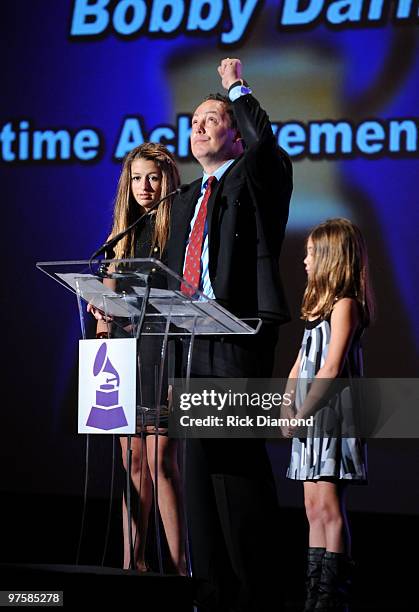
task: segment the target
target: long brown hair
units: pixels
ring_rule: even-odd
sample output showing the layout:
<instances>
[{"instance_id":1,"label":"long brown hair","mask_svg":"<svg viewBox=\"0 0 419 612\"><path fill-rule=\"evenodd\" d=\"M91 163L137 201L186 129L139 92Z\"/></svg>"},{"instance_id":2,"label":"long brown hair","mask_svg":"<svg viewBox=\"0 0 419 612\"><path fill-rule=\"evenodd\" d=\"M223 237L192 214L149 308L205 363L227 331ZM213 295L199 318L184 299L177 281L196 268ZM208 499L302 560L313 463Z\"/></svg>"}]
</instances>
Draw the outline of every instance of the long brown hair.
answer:
<instances>
[{"instance_id":1,"label":"long brown hair","mask_svg":"<svg viewBox=\"0 0 419 612\"><path fill-rule=\"evenodd\" d=\"M145 143L133 149L126 155L119 180L115 200L112 229L109 238L124 230L144 212L135 199L132 193L131 182L131 166L133 161L137 159L144 159L154 161L162 172L161 198L178 188L180 181L179 175L174 157L164 145L153 143ZM160 254L163 252L168 238L170 219L171 198L161 203L157 210L152 241L152 246L158 246ZM114 249L115 257L119 259L134 257L135 243L134 230L117 243Z\"/></svg>"},{"instance_id":2,"label":"long brown hair","mask_svg":"<svg viewBox=\"0 0 419 612\"><path fill-rule=\"evenodd\" d=\"M359 303L363 327L367 326L374 317L374 307L373 298L369 275L368 256L365 241L358 227L349 220L342 218L336 218L328 220L314 228L308 236L307 241L311 238L314 247L312 268L303 298L301 311L303 319L329 316L337 300L346 297L354 298Z\"/></svg>"}]
</instances>

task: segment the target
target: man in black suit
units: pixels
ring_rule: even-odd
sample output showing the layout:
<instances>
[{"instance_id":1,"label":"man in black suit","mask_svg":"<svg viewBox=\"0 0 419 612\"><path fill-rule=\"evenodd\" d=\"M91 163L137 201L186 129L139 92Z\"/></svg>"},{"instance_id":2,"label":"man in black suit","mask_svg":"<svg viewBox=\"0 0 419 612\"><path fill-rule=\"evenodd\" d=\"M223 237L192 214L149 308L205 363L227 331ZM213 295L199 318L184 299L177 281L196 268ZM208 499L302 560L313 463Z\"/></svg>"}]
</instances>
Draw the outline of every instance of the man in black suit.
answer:
<instances>
[{"instance_id":1,"label":"man in black suit","mask_svg":"<svg viewBox=\"0 0 419 612\"><path fill-rule=\"evenodd\" d=\"M264 323L256 336L196 339L190 375L205 377L271 377L278 326L289 318L279 276L278 261L287 221L292 185L292 169L288 156L276 143L267 114L262 110L242 77L240 60L227 58L217 67L223 86L228 92L228 97L213 95L199 105L192 118L191 146L193 154L203 168L204 176L191 184L189 190L175 199L172 207L168 266L240 318L259 317ZM199 581L198 599L202 610L221 611L233 610L260 612L282 608L278 579L280 572L279 518L273 476L263 440L200 439L187 441L187 508L194 575Z\"/></svg>"}]
</instances>

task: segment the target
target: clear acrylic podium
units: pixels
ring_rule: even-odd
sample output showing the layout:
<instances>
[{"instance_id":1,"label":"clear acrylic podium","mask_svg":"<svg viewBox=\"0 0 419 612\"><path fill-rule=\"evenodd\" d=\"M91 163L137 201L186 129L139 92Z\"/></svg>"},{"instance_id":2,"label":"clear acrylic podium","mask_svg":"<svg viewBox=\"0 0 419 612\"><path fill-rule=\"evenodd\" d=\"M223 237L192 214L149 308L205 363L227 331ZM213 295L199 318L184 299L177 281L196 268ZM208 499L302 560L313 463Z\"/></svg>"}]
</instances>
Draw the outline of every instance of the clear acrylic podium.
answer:
<instances>
[{"instance_id":1,"label":"clear acrylic podium","mask_svg":"<svg viewBox=\"0 0 419 612\"><path fill-rule=\"evenodd\" d=\"M180 277L159 261L151 258L122 260L39 262L36 267L77 296L77 300L82 339L87 339L90 315L86 305L90 304L102 312L105 320L108 338L103 343L119 338L136 338L136 415L135 424L131 430L120 434L128 438L126 499L129 525L131 521L131 506L130 459L131 436L155 436L155 466L157 462L159 436L167 434L167 421L170 409L169 392L169 378L174 376L174 358L170 349L172 339L180 336L187 351L183 375L187 381L190 376L195 336L254 335L258 330L261 322L256 319L240 320ZM164 573L163 568L158 509L157 468L153 481L157 557L160 573ZM180 286L181 281L192 290L193 297L186 296L179 290L168 290L167 286ZM129 536L131 567L134 567L134 534L129 530ZM110 377L115 376L108 358L107 369L101 364ZM105 429L92 427L90 433L107 433ZM190 567L186 534L186 560L189 573ZM184 459L183 455L181 477L184 483ZM187 527L187 509L184 509L184 522ZM104 346L103 362L107 354Z\"/></svg>"}]
</instances>

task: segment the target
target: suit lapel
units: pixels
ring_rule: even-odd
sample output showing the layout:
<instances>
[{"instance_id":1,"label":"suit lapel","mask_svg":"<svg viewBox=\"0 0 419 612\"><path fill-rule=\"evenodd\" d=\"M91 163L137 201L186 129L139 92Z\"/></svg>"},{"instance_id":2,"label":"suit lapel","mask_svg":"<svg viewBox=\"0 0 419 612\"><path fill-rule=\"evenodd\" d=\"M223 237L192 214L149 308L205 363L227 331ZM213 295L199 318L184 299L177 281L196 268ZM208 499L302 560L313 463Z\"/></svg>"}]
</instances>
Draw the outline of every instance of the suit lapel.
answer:
<instances>
[{"instance_id":1,"label":"suit lapel","mask_svg":"<svg viewBox=\"0 0 419 612\"><path fill-rule=\"evenodd\" d=\"M216 204L217 196L224 178L224 175L219 182L218 180L215 185L212 189L210 197L207 204L207 216L208 238L210 244L211 238L211 230L213 219L214 214L216 214L217 210Z\"/></svg>"},{"instance_id":2,"label":"suit lapel","mask_svg":"<svg viewBox=\"0 0 419 612\"><path fill-rule=\"evenodd\" d=\"M169 267L182 276L185 250L187 241L189 234L190 223L193 216L194 209L199 196L201 184L201 179L193 182L187 192L178 196L173 203L171 215L172 219L169 249Z\"/></svg>"},{"instance_id":3,"label":"suit lapel","mask_svg":"<svg viewBox=\"0 0 419 612\"><path fill-rule=\"evenodd\" d=\"M222 188L225 181L233 168L235 167L242 156L239 156L228 168L212 190L210 198L208 202L207 209L208 235L209 245L211 245L211 239L212 229L214 225L217 221L217 215L219 215L220 200L217 201L218 194L222 192Z\"/></svg>"}]
</instances>

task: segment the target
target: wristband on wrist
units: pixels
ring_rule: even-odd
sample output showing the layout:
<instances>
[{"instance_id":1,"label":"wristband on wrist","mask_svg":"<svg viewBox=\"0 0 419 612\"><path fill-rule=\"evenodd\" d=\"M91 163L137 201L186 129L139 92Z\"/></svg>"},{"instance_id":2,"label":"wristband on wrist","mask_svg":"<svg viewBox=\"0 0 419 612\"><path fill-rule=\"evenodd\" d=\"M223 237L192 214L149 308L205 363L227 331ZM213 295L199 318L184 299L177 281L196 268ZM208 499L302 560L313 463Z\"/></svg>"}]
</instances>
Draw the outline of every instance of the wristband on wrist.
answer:
<instances>
[{"instance_id":1,"label":"wristband on wrist","mask_svg":"<svg viewBox=\"0 0 419 612\"><path fill-rule=\"evenodd\" d=\"M108 332L103 331L101 332L96 333L96 339L108 339L109 337Z\"/></svg>"},{"instance_id":2,"label":"wristband on wrist","mask_svg":"<svg viewBox=\"0 0 419 612\"><path fill-rule=\"evenodd\" d=\"M228 90L229 91L233 88L240 85L241 86L248 87L248 82L242 79L239 79L237 80L231 84Z\"/></svg>"}]
</instances>

